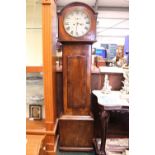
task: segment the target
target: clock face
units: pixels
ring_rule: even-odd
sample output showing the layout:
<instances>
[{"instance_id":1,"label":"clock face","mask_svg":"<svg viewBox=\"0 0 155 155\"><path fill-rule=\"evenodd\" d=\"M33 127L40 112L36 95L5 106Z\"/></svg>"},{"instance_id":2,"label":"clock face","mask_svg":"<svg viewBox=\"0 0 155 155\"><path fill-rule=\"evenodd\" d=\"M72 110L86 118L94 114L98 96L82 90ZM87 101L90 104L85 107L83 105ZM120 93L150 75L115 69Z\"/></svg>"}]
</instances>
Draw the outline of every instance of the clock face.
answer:
<instances>
[{"instance_id":1,"label":"clock face","mask_svg":"<svg viewBox=\"0 0 155 155\"><path fill-rule=\"evenodd\" d=\"M89 31L91 23L91 20L89 16L84 11L76 9L77 10L74 10L67 14L66 15L64 19L64 28L66 32L70 35L74 37L80 37L84 35Z\"/></svg>"}]
</instances>

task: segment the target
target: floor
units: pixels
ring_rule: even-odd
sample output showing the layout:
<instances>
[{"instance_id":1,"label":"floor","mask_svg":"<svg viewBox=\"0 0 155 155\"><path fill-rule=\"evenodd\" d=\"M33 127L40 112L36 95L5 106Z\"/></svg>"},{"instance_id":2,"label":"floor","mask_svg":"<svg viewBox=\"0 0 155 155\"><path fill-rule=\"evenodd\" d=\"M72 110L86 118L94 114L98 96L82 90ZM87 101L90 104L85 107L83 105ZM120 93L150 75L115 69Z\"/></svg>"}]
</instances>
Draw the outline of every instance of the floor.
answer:
<instances>
[{"instance_id":1,"label":"floor","mask_svg":"<svg viewBox=\"0 0 155 155\"><path fill-rule=\"evenodd\" d=\"M58 151L58 153L57 151L58 155L95 155L95 153L93 152L84 152L86 153L82 152L62 152Z\"/></svg>"},{"instance_id":2,"label":"floor","mask_svg":"<svg viewBox=\"0 0 155 155\"><path fill-rule=\"evenodd\" d=\"M106 143L106 151L107 155L128 155L129 153L129 138L107 138ZM58 150L57 154L60 155L95 155L95 152L63 152ZM99 145L101 144L101 140L99 139L97 140Z\"/></svg>"}]
</instances>

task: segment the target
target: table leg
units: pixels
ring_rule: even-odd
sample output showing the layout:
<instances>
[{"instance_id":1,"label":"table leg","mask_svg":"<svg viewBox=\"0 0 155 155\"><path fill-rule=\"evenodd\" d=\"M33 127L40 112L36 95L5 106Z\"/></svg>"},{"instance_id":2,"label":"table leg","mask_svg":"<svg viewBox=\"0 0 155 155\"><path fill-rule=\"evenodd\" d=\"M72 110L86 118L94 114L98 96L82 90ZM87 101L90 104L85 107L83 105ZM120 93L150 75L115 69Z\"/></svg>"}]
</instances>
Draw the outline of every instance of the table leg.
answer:
<instances>
[{"instance_id":1,"label":"table leg","mask_svg":"<svg viewBox=\"0 0 155 155\"><path fill-rule=\"evenodd\" d=\"M108 125L109 117L109 113L107 111L103 111L100 113L100 117L101 129L101 144L100 148L99 155L106 155L105 148L106 141L106 137Z\"/></svg>"}]
</instances>

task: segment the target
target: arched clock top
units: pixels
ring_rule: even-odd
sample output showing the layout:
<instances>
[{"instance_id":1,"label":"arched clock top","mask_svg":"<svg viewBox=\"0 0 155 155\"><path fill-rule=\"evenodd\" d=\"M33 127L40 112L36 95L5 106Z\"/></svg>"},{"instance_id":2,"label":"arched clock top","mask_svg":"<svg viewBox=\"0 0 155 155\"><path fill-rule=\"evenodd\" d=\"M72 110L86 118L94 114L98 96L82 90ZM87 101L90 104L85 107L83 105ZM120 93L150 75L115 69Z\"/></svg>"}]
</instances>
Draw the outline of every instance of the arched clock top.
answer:
<instances>
[{"instance_id":1,"label":"arched clock top","mask_svg":"<svg viewBox=\"0 0 155 155\"><path fill-rule=\"evenodd\" d=\"M58 37L60 42L95 42L96 40L96 26L97 14L91 7L86 4L79 2L73 2L75 3L71 3L64 7L58 14Z\"/></svg>"},{"instance_id":2,"label":"arched clock top","mask_svg":"<svg viewBox=\"0 0 155 155\"><path fill-rule=\"evenodd\" d=\"M75 7L79 6L87 8L92 11L92 13L97 15L97 11L96 13L95 10L93 8L86 4L81 2L72 2L74 3L70 3L61 9L59 13L58 11L58 14L62 14L64 10L65 10L71 7Z\"/></svg>"}]
</instances>

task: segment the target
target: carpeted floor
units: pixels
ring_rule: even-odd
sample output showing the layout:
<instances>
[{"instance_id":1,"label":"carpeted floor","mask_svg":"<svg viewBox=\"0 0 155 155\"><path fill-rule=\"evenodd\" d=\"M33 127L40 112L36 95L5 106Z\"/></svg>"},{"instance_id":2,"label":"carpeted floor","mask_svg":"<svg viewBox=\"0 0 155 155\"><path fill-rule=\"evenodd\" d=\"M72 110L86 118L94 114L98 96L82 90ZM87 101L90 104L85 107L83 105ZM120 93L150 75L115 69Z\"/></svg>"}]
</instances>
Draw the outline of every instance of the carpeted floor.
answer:
<instances>
[{"instance_id":1,"label":"carpeted floor","mask_svg":"<svg viewBox=\"0 0 155 155\"><path fill-rule=\"evenodd\" d=\"M120 139L116 138L109 138L111 139L107 139L106 142L106 151L107 155L128 155L129 143L129 139L127 138L118 138Z\"/></svg>"},{"instance_id":2,"label":"carpeted floor","mask_svg":"<svg viewBox=\"0 0 155 155\"><path fill-rule=\"evenodd\" d=\"M106 151L107 155L129 155L129 150L128 152L129 144L129 139L127 138L108 138L106 142ZM95 152L63 152L58 150L58 155L95 155ZM98 140L99 142L100 144L100 140Z\"/></svg>"}]
</instances>

